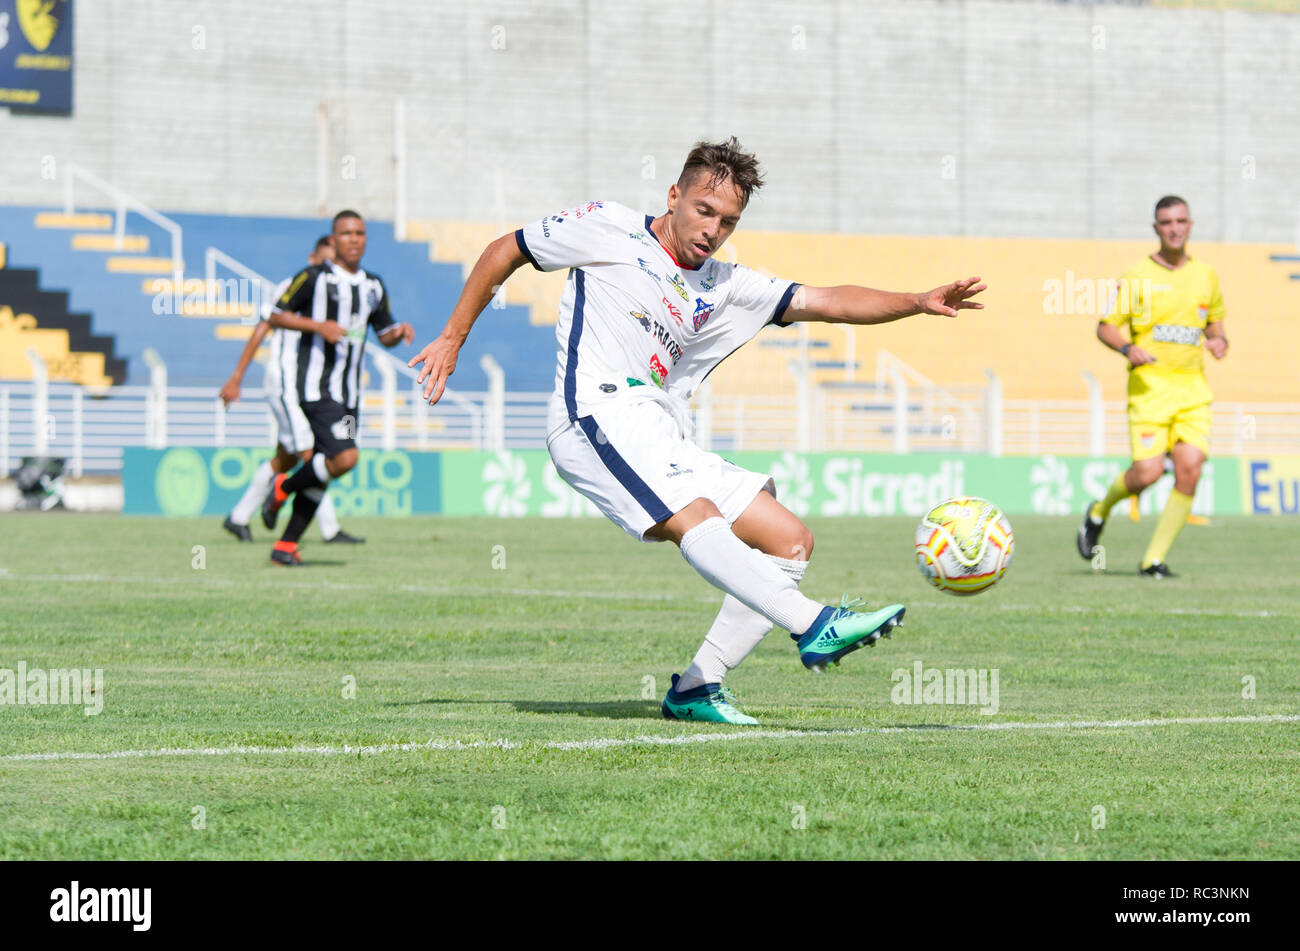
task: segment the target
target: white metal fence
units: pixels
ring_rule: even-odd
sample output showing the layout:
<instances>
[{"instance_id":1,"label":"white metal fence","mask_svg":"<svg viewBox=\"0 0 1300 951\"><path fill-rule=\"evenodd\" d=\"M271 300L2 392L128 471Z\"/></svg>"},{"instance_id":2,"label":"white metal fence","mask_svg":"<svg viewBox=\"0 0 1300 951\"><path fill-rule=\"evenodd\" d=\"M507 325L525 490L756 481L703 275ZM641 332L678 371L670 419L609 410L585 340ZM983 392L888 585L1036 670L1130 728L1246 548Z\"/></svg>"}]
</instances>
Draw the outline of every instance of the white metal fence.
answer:
<instances>
[{"instance_id":1,"label":"white metal fence","mask_svg":"<svg viewBox=\"0 0 1300 951\"><path fill-rule=\"evenodd\" d=\"M1129 452L1127 422L1123 402L1092 405L1088 401L1006 400L997 419L989 418L983 393L952 403L929 404L888 388L817 387L802 408L795 396L701 399L694 410L697 441L716 450L783 450L895 452L902 443L906 452L986 452L995 447L990 438L996 435L1005 454L1089 454L1099 424L1103 453L1126 457ZM65 456L71 474L120 472L123 447L169 447L272 446L276 438L275 422L259 390L245 389L240 401L224 409L211 387L116 386L97 396L72 383L0 382L0 473L10 474L24 455ZM545 439L548 393L456 392L433 408L424 403L413 384L367 390L359 417L358 440L362 446L411 450L541 448ZM1300 404L1219 403L1214 407L1213 451L1219 455L1300 453Z\"/></svg>"}]
</instances>

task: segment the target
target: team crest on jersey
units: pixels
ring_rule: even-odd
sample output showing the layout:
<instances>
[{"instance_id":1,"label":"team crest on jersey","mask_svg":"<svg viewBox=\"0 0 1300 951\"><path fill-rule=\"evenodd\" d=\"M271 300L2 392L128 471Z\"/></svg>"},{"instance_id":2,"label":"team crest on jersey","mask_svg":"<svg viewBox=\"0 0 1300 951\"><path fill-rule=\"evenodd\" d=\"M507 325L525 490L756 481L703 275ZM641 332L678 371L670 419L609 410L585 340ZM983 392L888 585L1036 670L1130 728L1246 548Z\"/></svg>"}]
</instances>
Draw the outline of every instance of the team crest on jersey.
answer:
<instances>
[{"instance_id":1,"label":"team crest on jersey","mask_svg":"<svg viewBox=\"0 0 1300 951\"><path fill-rule=\"evenodd\" d=\"M699 332L712 314L714 307L712 303L707 302L702 298L696 298L696 306L692 317L693 329L697 332Z\"/></svg>"},{"instance_id":2,"label":"team crest on jersey","mask_svg":"<svg viewBox=\"0 0 1300 951\"><path fill-rule=\"evenodd\" d=\"M680 326L682 321L680 310L665 297L663 297L662 302L678 326Z\"/></svg>"},{"instance_id":3,"label":"team crest on jersey","mask_svg":"<svg viewBox=\"0 0 1300 951\"><path fill-rule=\"evenodd\" d=\"M373 312L379 305L382 298L382 292L377 281L368 281L366 294L365 298L368 310Z\"/></svg>"},{"instance_id":4,"label":"team crest on jersey","mask_svg":"<svg viewBox=\"0 0 1300 951\"><path fill-rule=\"evenodd\" d=\"M669 278L669 282L683 300L689 302L690 298L685 286L685 284L680 274L675 274Z\"/></svg>"}]
</instances>

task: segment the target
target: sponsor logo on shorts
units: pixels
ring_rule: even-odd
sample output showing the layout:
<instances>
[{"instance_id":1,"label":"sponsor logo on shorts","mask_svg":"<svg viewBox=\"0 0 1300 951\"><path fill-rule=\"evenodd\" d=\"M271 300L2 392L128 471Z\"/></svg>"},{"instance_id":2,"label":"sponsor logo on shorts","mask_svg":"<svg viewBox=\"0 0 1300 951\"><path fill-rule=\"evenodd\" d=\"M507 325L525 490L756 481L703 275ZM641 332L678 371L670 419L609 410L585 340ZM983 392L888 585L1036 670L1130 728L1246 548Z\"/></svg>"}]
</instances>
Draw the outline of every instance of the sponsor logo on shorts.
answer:
<instances>
[{"instance_id":1,"label":"sponsor logo on shorts","mask_svg":"<svg viewBox=\"0 0 1300 951\"><path fill-rule=\"evenodd\" d=\"M1199 344L1202 333L1202 328L1177 325L1159 324L1152 329L1152 337L1154 341L1195 346Z\"/></svg>"},{"instance_id":2,"label":"sponsor logo on shorts","mask_svg":"<svg viewBox=\"0 0 1300 951\"><path fill-rule=\"evenodd\" d=\"M608 394L616 392L617 388L616 384L604 383L599 386L600 391Z\"/></svg>"},{"instance_id":3,"label":"sponsor logo on shorts","mask_svg":"<svg viewBox=\"0 0 1300 951\"><path fill-rule=\"evenodd\" d=\"M629 387L642 386L646 385L643 381L637 378L627 377L626 382Z\"/></svg>"},{"instance_id":4,"label":"sponsor logo on shorts","mask_svg":"<svg viewBox=\"0 0 1300 951\"><path fill-rule=\"evenodd\" d=\"M693 473L693 469L687 468L681 468L677 463L669 463L669 470L666 477L670 478Z\"/></svg>"}]
</instances>

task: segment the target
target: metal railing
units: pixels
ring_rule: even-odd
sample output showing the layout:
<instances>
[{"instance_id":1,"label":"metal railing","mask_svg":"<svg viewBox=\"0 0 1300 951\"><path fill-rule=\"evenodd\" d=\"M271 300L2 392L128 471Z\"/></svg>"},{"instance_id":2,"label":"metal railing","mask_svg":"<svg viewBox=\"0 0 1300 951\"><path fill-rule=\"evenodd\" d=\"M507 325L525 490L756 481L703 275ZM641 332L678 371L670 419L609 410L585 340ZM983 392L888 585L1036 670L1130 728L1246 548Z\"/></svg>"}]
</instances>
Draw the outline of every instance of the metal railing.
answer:
<instances>
[{"instance_id":1,"label":"metal railing","mask_svg":"<svg viewBox=\"0 0 1300 951\"><path fill-rule=\"evenodd\" d=\"M1127 456L1130 452L1125 403L1101 401L1099 387L1080 400L1003 400L995 377L987 386L952 386L928 395L917 387L865 384L808 386L788 395L720 396L703 387L694 409L695 438L702 446L719 451L788 450L891 453L908 452ZM0 383L0 476L11 472L24 455L54 455L68 458L70 474L119 472L124 447L271 447L276 439L276 424L260 390L248 389L239 402L224 408L213 387L169 386L161 359L150 352L151 384L92 390L74 384L50 382L41 358L31 350L32 380ZM424 401L416 372L386 353L371 347L366 351L381 385L364 390L358 421L359 445L412 451L467 449L489 450L543 448L550 394L507 392L504 373L490 356L482 361L490 386L485 392L449 391L433 408ZM1219 403L1215 405L1211 447L1217 456L1300 453L1300 404Z\"/></svg>"},{"instance_id":2,"label":"metal railing","mask_svg":"<svg viewBox=\"0 0 1300 951\"><path fill-rule=\"evenodd\" d=\"M167 232L171 239L171 255L174 288L182 287L184 268L182 249L182 230L179 224L136 199L121 189L109 183L74 163L68 162L63 167L64 213L70 216L75 213L75 182L79 179L110 198L114 204L114 235L116 247L122 248L125 234L125 220L128 212L135 212Z\"/></svg>"}]
</instances>

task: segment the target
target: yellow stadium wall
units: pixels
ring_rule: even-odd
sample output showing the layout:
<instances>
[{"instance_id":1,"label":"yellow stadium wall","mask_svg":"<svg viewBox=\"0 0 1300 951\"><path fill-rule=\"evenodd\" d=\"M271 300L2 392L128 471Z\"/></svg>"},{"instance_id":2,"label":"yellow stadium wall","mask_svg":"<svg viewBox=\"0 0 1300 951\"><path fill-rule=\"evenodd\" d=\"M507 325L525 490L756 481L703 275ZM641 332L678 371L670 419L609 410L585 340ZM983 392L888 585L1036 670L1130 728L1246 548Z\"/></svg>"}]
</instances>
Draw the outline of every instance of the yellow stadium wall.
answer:
<instances>
[{"instance_id":1,"label":"yellow stadium wall","mask_svg":"<svg viewBox=\"0 0 1300 951\"><path fill-rule=\"evenodd\" d=\"M1073 300L1065 313L1046 313L1044 283L1055 280L1064 286L1071 271L1076 291L1085 280L1098 290L1156 247L1154 240L1135 242L1072 240L902 237L756 233L740 233L733 238L738 258L748 265L809 284L826 285L854 283L894 290L922 290L947 281L979 274L988 284L984 310L964 312L960 318L922 317L857 330L857 356L867 377L873 376L876 350L886 348L938 383L982 382L985 366L1000 375L1006 398L1078 399L1087 395L1082 373L1090 369L1101 382L1106 399L1124 399L1126 382L1123 360L1095 340L1095 325L1107 302L1093 300L1092 311L1080 313ZM1300 401L1300 371L1287 356L1300 350L1300 283L1288 280L1289 266L1269 261L1269 255L1291 251L1284 246L1192 243L1188 250L1217 269L1227 309L1225 325L1232 349L1222 363L1206 355L1207 374L1218 399L1232 401ZM829 342L832 353L843 353L843 335L819 324L812 333ZM725 366L717 371L718 384L744 376L744 366Z\"/></svg>"},{"instance_id":2,"label":"yellow stadium wall","mask_svg":"<svg viewBox=\"0 0 1300 951\"><path fill-rule=\"evenodd\" d=\"M979 274L988 284L982 311L965 311L960 318L920 317L856 330L857 380L873 378L877 351L885 348L939 384L983 383L985 367L1000 375L1007 399L1083 399L1087 393L1082 373L1088 369L1100 380L1106 400L1123 400L1126 382L1123 360L1095 340L1095 324L1105 308L1111 283L1129 266L1156 248L1154 240L1120 241L891 236L750 232L741 229L719 255L775 275L814 285L859 284L893 290L921 290L949 280ZM1300 372L1288 357L1300 350L1300 283L1288 279L1294 265L1271 262L1268 256L1292 251L1283 245L1192 243L1189 250L1218 270L1227 310L1225 324L1232 348L1222 363L1206 356L1207 374L1218 399L1226 401L1300 402ZM792 384L786 367L791 351L748 346L724 363L710 379L718 394L785 392ZM431 241L434 260L459 260L468 268L502 228L483 222L413 222L412 236ZM563 274L540 274L529 268L517 272L506 287L510 302L531 304L533 323L553 324L563 287ZM816 359L844 359L845 335L833 326L812 323L809 336L828 345L812 352ZM1060 312L1048 312L1052 280L1058 283ZM843 371L822 370L819 380L839 379ZM793 338L795 329L768 331Z\"/></svg>"}]
</instances>

